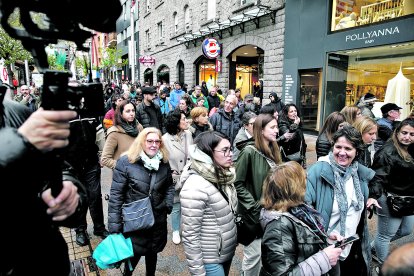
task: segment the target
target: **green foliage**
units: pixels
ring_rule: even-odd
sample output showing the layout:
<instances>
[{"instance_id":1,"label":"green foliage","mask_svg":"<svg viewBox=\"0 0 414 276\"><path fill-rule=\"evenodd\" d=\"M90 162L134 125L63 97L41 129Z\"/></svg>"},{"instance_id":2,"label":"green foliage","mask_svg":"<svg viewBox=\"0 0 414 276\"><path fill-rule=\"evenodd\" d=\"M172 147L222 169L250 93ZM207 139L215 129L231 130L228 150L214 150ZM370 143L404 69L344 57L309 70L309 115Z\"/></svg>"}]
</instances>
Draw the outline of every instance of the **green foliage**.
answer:
<instances>
[{"instance_id":1,"label":"green foliage","mask_svg":"<svg viewBox=\"0 0 414 276\"><path fill-rule=\"evenodd\" d=\"M15 63L16 61L20 61L27 60L32 63L33 59L33 58L30 53L26 50L24 48L20 41L12 38L5 32L3 28L0 27L0 58L3 58L5 62L5 65L8 66Z\"/></svg>"},{"instance_id":2,"label":"green foliage","mask_svg":"<svg viewBox=\"0 0 414 276\"><path fill-rule=\"evenodd\" d=\"M103 50L103 57L104 57L101 62L101 65L102 69L110 69L115 66L116 68L124 66L128 64L128 59L121 59L121 50L117 50L116 48L106 48L104 49ZM121 60L121 63L118 63L119 60Z\"/></svg>"}]
</instances>

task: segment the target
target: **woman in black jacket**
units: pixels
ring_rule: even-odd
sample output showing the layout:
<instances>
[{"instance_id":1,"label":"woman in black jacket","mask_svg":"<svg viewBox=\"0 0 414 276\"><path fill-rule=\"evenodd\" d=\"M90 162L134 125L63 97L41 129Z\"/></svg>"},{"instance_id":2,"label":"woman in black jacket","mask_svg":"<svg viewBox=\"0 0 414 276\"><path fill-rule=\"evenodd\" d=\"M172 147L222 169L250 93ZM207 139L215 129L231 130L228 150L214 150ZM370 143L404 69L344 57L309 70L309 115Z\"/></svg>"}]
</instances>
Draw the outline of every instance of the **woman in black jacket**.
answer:
<instances>
[{"instance_id":1,"label":"woman in black jacket","mask_svg":"<svg viewBox=\"0 0 414 276\"><path fill-rule=\"evenodd\" d=\"M167 214L171 213L173 205L174 188L170 166L168 162L168 153L162 141L162 135L159 129L148 127L143 130L134 141L125 155L121 156L117 162L113 174L113 180L110 192L110 197L108 209L108 227L110 233L123 233L125 237L130 237L133 245L134 256L130 259L132 267L132 271L126 266L124 275L132 275L134 269L138 263L141 256L145 256L146 270L146 275L155 275L157 259L157 253L163 250L167 241ZM135 231L124 233L123 228L122 205L141 199L148 197L151 180L155 181L151 195L151 203L155 221L153 226L148 229Z\"/></svg>"},{"instance_id":2,"label":"woman in black jacket","mask_svg":"<svg viewBox=\"0 0 414 276\"><path fill-rule=\"evenodd\" d=\"M331 150L332 144L332 139L333 135L338 129L342 128L346 119L344 115L337 111L335 111L327 117L316 141L316 150L317 158L328 155L329 151Z\"/></svg>"},{"instance_id":3,"label":"woman in black jacket","mask_svg":"<svg viewBox=\"0 0 414 276\"><path fill-rule=\"evenodd\" d=\"M311 207L304 203L304 199L306 187L306 175L304 170L300 167L298 163L293 161L278 165L264 181L263 196L263 208L261 214L261 222L264 232L262 240L262 266L261 275L321 275L327 273L336 263L342 251L341 248L335 248L333 245L329 246L327 242L327 235L324 229L321 215Z\"/></svg>"},{"instance_id":4,"label":"woman in black jacket","mask_svg":"<svg viewBox=\"0 0 414 276\"><path fill-rule=\"evenodd\" d=\"M377 233L374 240L371 244L374 258L382 264L388 255L390 242L412 233L414 226L414 158L409 152L408 147L414 144L414 119L405 119L401 123L395 130L392 136L375 155L372 169L376 172L375 176L370 183L370 197L378 199L378 203L382 208L377 209L378 218ZM395 194L397 197L402 196L407 200L411 200L411 214L392 214L389 206L387 202L387 194Z\"/></svg>"},{"instance_id":5,"label":"woman in black jacket","mask_svg":"<svg viewBox=\"0 0 414 276\"><path fill-rule=\"evenodd\" d=\"M278 122L279 128L279 135L282 136L287 132L294 133L293 137L279 142L281 153L282 158L284 162L291 161L295 161L301 164L306 169L306 152L307 144L306 144L302 129L302 122L299 111L296 105L292 103L285 105L280 114ZM288 155L296 154L294 153L299 153L301 159L293 160L289 160Z\"/></svg>"}]
</instances>

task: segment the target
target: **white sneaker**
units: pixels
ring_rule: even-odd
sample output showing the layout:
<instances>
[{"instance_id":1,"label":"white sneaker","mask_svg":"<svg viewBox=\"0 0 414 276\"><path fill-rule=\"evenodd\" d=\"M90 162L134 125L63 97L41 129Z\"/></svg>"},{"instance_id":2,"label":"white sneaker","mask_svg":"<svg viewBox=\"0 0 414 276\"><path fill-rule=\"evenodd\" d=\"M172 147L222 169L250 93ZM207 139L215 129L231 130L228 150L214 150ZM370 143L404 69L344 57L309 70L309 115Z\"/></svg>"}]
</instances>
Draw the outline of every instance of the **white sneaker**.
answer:
<instances>
[{"instance_id":1,"label":"white sneaker","mask_svg":"<svg viewBox=\"0 0 414 276\"><path fill-rule=\"evenodd\" d=\"M179 243L180 245L181 240L179 231L173 231L172 235L172 239L173 243L178 245Z\"/></svg>"}]
</instances>

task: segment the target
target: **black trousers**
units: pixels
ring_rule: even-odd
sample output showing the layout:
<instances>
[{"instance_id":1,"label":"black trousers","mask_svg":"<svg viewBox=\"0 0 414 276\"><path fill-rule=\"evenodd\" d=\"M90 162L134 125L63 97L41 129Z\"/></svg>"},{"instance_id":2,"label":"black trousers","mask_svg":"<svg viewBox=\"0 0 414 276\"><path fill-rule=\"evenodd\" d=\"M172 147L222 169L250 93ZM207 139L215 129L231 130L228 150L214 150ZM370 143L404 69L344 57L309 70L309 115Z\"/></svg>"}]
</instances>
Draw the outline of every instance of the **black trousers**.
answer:
<instances>
[{"instance_id":1,"label":"black trousers","mask_svg":"<svg viewBox=\"0 0 414 276\"><path fill-rule=\"evenodd\" d=\"M157 253L152 253L145 256L146 276L154 276L155 274L157 262ZM128 263L125 264L125 269L124 276L131 276L141 257L142 256L135 256L135 255L129 259L131 263L132 268L132 272L129 268Z\"/></svg>"},{"instance_id":2,"label":"black trousers","mask_svg":"<svg viewBox=\"0 0 414 276\"><path fill-rule=\"evenodd\" d=\"M94 231L99 232L105 230L102 198L101 185L101 168L98 163L85 170L79 174L80 180L85 187L87 191L88 199L88 205L90 213L94 226ZM86 221L87 209L83 215L82 213L81 223L75 232L82 231L86 231L87 227L87 219Z\"/></svg>"}]
</instances>

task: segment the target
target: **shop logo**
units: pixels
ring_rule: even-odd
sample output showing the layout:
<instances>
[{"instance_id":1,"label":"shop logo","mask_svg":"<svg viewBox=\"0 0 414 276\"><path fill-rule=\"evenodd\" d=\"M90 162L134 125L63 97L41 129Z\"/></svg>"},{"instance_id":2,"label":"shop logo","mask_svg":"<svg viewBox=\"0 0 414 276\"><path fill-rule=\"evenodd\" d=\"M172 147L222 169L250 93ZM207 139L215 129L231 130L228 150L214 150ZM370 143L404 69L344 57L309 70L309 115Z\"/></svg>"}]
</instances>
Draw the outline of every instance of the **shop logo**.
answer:
<instances>
[{"instance_id":1,"label":"shop logo","mask_svg":"<svg viewBox=\"0 0 414 276\"><path fill-rule=\"evenodd\" d=\"M143 66L148 67L149 67L155 64L155 58L151 56L141 56L139 59L139 61Z\"/></svg>"},{"instance_id":2,"label":"shop logo","mask_svg":"<svg viewBox=\"0 0 414 276\"><path fill-rule=\"evenodd\" d=\"M365 40L366 45L375 41L375 38L390 35L398 34L400 33L398 27L392 27L390 28L386 28L377 30L351 34L346 36L345 38L346 42L350 41L354 41Z\"/></svg>"},{"instance_id":3,"label":"shop logo","mask_svg":"<svg viewBox=\"0 0 414 276\"><path fill-rule=\"evenodd\" d=\"M214 59L216 58L220 55L221 51L221 46L216 39L212 38L207 38L203 41L202 45L202 49L204 56L210 59Z\"/></svg>"}]
</instances>

